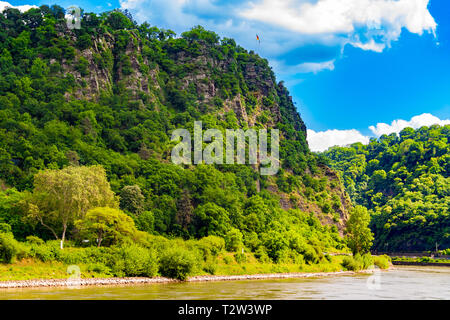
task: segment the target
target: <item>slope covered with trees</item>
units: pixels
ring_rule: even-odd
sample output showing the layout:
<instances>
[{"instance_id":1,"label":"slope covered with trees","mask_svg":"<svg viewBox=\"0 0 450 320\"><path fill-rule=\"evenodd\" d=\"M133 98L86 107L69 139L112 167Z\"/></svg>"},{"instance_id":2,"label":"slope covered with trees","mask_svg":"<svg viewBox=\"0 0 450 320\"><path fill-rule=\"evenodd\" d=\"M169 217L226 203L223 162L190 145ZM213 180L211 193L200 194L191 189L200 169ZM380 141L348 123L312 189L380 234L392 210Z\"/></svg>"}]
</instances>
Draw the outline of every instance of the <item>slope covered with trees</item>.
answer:
<instances>
[{"instance_id":1,"label":"slope covered with trees","mask_svg":"<svg viewBox=\"0 0 450 320\"><path fill-rule=\"evenodd\" d=\"M435 125L418 129L406 128L398 134L384 135L377 140L373 139L368 145L354 144L349 147L334 147L323 153L331 166L340 172L347 190L354 202L370 209L371 215L371 228L375 235L374 248L381 251L416 250L434 250L437 244L439 249L450 248L450 140L450 125L442 126Z\"/></svg>"},{"instance_id":2,"label":"slope covered with trees","mask_svg":"<svg viewBox=\"0 0 450 320\"><path fill-rule=\"evenodd\" d=\"M159 29L146 23L138 25L128 13L115 10L101 14L84 13L80 29L68 29L64 10L57 6L45 6L22 13L14 9L6 9L0 17L0 213L0 223L6 244L11 234L33 247L21 251L21 256L62 261L89 261L100 265L116 275L122 275L123 265L116 266L114 260L127 262L124 256L139 257L141 248L131 252L117 246L131 242L153 251L141 255L164 254L158 258L170 264L181 256L179 263L205 259L206 269L211 268L209 250L236 252L236 261L245 261L242 249L262 261L317 264L326 261L324 251L345 251L349 249L343 236L351 205L336 173L326 166L308 149L305 126L282 82L277 82L267 61L237 45L234 40L221 37L198 26L178 36L172 31ZM171 142L171 134L177 128L186 128L192 132L194 121L202 121L204 130L279 128L281 168L276 176L259 175L259 165L175 165L170 160L171 150L177 142ZM42 240L58 239L61 249L68 238L68 249L81 250L76 256L61 256L52 245L42 244ZM73 248L85 245L84 241L109 248L113 251L89 251ZM365 234L365 211L355 221L355 233ZM361 249L362 253L368 250L369 238ZM352 240L352 248L358 248L360 240ZM141 274L133 271L129 275Z\"/></svg>"}]
</instances>

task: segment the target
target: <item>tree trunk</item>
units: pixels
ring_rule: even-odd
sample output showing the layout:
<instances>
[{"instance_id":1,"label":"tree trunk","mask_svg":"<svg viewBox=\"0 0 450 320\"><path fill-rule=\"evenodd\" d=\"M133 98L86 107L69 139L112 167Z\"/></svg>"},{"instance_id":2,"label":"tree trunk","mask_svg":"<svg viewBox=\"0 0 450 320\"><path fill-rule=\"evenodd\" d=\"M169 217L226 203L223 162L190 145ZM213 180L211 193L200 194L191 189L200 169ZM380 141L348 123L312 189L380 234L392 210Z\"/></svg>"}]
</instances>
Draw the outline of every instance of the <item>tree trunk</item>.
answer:
<instances>
[{"instance_id":1,"label":"tree trunk","mask_svg":"<svg viewBox=\"0 0 450 320\"><path fill-rule=\"evenodd\" d=\"M64 223L63 230L63 231L60 243L60 249L63 249L65 237L66 229L67 229L67 225L65 224Z\"/></svg>"}]
</instances>

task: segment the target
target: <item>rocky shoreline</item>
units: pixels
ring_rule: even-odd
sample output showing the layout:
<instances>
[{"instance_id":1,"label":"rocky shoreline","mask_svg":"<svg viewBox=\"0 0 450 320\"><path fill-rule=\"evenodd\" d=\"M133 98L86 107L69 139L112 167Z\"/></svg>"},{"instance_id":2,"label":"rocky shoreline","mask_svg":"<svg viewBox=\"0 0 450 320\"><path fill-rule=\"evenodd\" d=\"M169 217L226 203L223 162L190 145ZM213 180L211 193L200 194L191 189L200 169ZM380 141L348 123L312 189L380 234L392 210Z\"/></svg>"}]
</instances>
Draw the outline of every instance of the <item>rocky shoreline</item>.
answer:
<instances>
[{"instance_id":1,"label":"rocky shoreline","mask_svg":"<svg viewBox=\"0 0 450 320\"><path fill-rule=\"evenodd\" d=\"M29 280L7 281L0 281L0 288L25 288L48 287L67 287L119 285L135 285L161 283L176 283L181 281L173 279L161 277L147 278L133 277L127 278L85 278L75 279L71 278L67 279L45 279ZM354 275L360 273L373 273L373 270L364 270L359 272L349 271L328 272L306 273L282 273L266 274L244 275L232 275L224 276L218 275L194 276L187 279L187 282L223 281L255 280L274 279L303 278L323 277L341 275Z\"/></svg>"}]
</instances>

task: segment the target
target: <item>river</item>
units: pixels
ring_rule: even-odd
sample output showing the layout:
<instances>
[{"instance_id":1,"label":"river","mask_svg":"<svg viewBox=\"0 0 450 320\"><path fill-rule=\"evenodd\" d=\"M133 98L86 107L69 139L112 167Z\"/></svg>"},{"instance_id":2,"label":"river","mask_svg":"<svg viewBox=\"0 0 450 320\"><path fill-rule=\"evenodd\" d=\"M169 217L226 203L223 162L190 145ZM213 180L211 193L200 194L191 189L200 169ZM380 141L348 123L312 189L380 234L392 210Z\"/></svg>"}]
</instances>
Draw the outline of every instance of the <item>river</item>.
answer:
<instances>
[{"instance_id":1,"label":"river","mask_svg":"<svg viewBox=\"0 0 450 320\"><path fill-rule=\"evenodd\" d=\"M155 299L446 299L450 299L450 267L422 267L396 266L393 270L377 272L372 275L361 274L349 276L335 276L319 278L272 280L231 281L215 282L151 284L135 286L109 286L70 288L37 288L15 289L0 289L0 299L52 299L56 300L67 299L138 299L142 300Z\"/></svg>"}]
</instances>

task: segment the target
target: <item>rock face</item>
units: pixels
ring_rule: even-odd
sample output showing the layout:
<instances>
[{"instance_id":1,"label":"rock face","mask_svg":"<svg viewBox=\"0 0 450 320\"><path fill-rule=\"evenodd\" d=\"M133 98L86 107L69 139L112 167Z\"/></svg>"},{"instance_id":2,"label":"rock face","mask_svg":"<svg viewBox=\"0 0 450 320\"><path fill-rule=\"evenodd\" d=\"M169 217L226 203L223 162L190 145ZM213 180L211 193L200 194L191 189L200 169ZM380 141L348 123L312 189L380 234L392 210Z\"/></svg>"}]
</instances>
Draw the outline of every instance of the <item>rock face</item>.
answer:
<instances>
[{"instance_id":1,"label":"rock face","mask_svg":"<svg viewBox=\"0 0 450 320\"><path fill-rule=\"evenodd\" d=\"M211 56L211 46L200 46L200 52L196 54L183 50L172 51L168 50L167 55L180 72L175 72L176 88L187 91L194 89L196 98L192 105L214 106L216 110L209 108L207 112L216 111L220 115L232 110L240 121L246 122L250 127L260 122L257 117L266 116L264 126L273 127L285 116L306 138L306 127L282 83L276 83L274 75L267 63L261 64L261 58L250 61L245 61L245 65L239 66L241 62L235 57L215 58ZM102 93L111 94L115 90L127 90L130 98L144 105L149 101L165 104L167 96L167 68L158 61L154 61L146 53L149 49L136 31L128 31L125 39L106 33L91 39L92 45L86 49L76 51L75 61L63 61L62 68L64 75L73 75L78 87L65 95L67 100L86 98L92 100L98 100ZM224 89L222 75L231 74L240 77L239 87L245 87L245 97L240 93ZM66 30L61 36L77 41L74 31ZM84 61L87 67L85 72L80 71L77 66ZM281 111L279 97L283 97L284 107Z\"/></svg>"}]
</instances>

